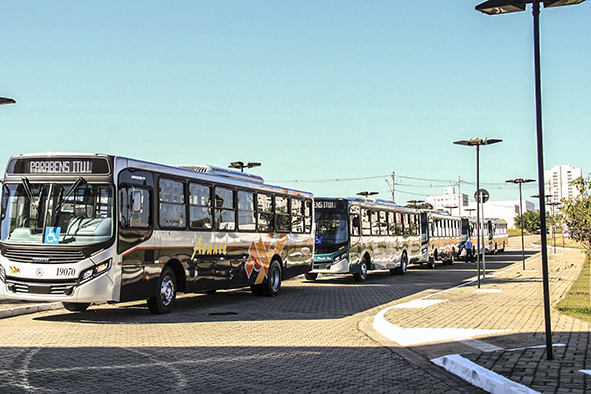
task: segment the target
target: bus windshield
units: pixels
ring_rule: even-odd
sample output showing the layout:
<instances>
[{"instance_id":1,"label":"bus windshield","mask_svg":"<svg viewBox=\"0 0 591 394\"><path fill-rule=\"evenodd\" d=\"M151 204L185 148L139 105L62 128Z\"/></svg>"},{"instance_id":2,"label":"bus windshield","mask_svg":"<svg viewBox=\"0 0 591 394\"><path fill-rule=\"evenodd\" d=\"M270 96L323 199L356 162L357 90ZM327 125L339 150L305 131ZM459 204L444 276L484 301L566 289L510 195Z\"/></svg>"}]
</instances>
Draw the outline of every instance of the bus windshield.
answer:
<instances>
[{"instance_id":1,"label":"bus windshield","mask_svg":"<svg viewBox=\"0 0 591 394\"><path fill-rule=\"evenodd\" d=\"M347 214L344 212L325 211L327 212L317 211L315 216L316 224L316 250L320 253L328 253L336 251L348 242L348 223Z\"/></svg>"},{"instance_id":2,"label":"bus windshield","mask_svg":"<svg viewBox=\"0 0 591 394\"><path fill-rule=\"evenodd\" d=\"M82 177L72 183L30 183L27 178L23 178L21 183L4 184L2 191L2 210L0 232L0 240L7 242L35 244L88 244L108 241L113 235L113 215L114 203L112 186L103 184L88 184Z\"/></svg>"}]
</instances>

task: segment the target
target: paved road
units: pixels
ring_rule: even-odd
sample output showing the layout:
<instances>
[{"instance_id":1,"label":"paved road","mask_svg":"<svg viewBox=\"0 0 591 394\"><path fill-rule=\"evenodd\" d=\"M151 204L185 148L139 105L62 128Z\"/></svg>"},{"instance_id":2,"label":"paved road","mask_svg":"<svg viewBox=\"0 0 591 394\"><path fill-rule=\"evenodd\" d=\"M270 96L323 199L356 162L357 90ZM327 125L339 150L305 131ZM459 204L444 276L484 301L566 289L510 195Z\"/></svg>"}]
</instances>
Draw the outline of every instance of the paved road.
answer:
<instances>
[{"instance_id":1,"label":"paved road","mask_svg":"<svg viewBox=\"0 0 591 394\"><path fill-rule=\"evenodd\" d=\"M438 266L435 270L413 266L405 276L392 276L387 272L371 273L366 282L358 284L350 277L322 277L312 283L300 278L284 282L280 296L274 298L254 297L246 290L224 291L214 295L193 295L180 298L173 314L152 316L143 302L95 307L84 313L73 313L57 310L1 319L2 347L0 354L0 392L190 392L213 393L381 393L476 393L480 391L407 349L380 345L368 333L367 321L385 304L419 294L425 295L451 287L475 275L475 264L456 263L452 266ZM521 251L515 250L486 259L489 271L504 267L521 258Z\"/></svg>"}]
</instances>

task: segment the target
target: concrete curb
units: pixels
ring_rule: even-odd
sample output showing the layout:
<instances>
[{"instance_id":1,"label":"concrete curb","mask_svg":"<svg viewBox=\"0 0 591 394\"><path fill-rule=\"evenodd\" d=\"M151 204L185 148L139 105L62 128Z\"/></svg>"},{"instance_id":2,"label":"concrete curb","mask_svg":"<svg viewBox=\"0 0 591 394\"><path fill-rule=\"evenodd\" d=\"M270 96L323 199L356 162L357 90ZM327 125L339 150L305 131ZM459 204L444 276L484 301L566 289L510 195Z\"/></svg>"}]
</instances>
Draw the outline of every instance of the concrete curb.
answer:
<instances>
[{"instance_id":1,"label":"concrete curb","mask_svg":"<svg viewBox=\"0 0 591 394\"><path fill-rule=\"evenodd\" d=\"M4 318L33 313L43 311L59 309L63 308L62 303L47 303L45 304L40 304L28 305L0 310L0 318Z\"/></svg>"},{"instance_id":2,"label":"concrete curb","mask_svg":"<svg viewBox=\"0 0 591 394\"><path fill-rule=\"evenodd\" d=\"M438 365L475 386L479 387L488 392L494 394L510 394L514 393L533 394L540 393L525 386L515 382L484 368L464 358L458 354L441 357L431 360L434 364Z\"/></svg>"}]
</instances>

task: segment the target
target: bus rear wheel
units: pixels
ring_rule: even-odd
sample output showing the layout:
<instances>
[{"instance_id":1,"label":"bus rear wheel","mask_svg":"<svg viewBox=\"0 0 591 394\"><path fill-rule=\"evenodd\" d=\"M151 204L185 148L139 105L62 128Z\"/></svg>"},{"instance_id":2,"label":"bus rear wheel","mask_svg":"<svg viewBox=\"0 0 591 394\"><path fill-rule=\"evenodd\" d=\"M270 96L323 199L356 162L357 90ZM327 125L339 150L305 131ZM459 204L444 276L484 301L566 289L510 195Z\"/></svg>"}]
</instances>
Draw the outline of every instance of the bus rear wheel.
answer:
<instances>
[{"instance_id":1,"label":"bus rear wheel","mask_svg":"<svg viewBox=\"0 0 591 394\"><path fill-rule=\"evenodd\" d=\"M158 293L156 296L152 297L147 300L148 307L151 313L156 314L166 314L171 312L175 301L177 288L176 283L176 277L172 268L167 266L162 272L160 276L158 289Z\"/></svg>"},{"instance_id":2,"label":"bus rear wheel","mask_svg":"<svg viewBox=\"0 0 591 394\"><path fill-rule=\"evenodd\" d=\"M278 262L275 260L270 264L268 275L267 282L262 284L261 291L262 289L262 295L269 297L275 297L279 293L281 286L282 275L281 268Z\"/></svg>"},{"instance_id":3,"label":"bus rear wheel","mask_svg":"<svg viewBox=\"0 0 591 394\"><path fill-rule=\"evenodd\" d=\"M360 282L364 281L367 277L368 265L365 257L361 260L360 267L360 271L356 273L353 274L354 276L355 281Z\"/></svg>"},{"instance_id":4,"label":"bus rear wheel","mask_svg":"<svg viewBox=\"0 0 591 394\"><path fill-rule=\"evenodd\" d=\"M90 305L90 303L73 303L63 302L62 304L65 309L69 311L76 312L82 312L86 310Z\"/></svg>"}]
</instances>

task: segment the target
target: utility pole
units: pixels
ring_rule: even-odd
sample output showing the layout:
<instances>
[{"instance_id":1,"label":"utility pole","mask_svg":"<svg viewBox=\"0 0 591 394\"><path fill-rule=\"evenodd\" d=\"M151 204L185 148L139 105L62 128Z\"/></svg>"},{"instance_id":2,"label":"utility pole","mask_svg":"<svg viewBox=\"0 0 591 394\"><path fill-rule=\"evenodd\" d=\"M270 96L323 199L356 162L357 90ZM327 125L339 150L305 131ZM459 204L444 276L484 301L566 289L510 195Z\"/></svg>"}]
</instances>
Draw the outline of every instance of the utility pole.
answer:
<instances>
[{"instance_id":1,"label":"utility pole","mask_svg":"<svg viewBox=\"0 0 591 394\"><path fill-rule=\"evenodd\" d=\"M462 214L462 209L463 199L462 197L460 188L461 182L460 176L458 174L458 183L457 181L458 189L458 215L461 216Z\"/></svg>"},{"instance_id":2,"label":"utility pole","mask_svg":"<svg viewBox=\"0 0 591 394\"><path fill-rule=\"evenodd\" d=\"M393 170L392 175L392 202L396 201L395 200L395 173Z\"/></svg>"}]
</instances>

